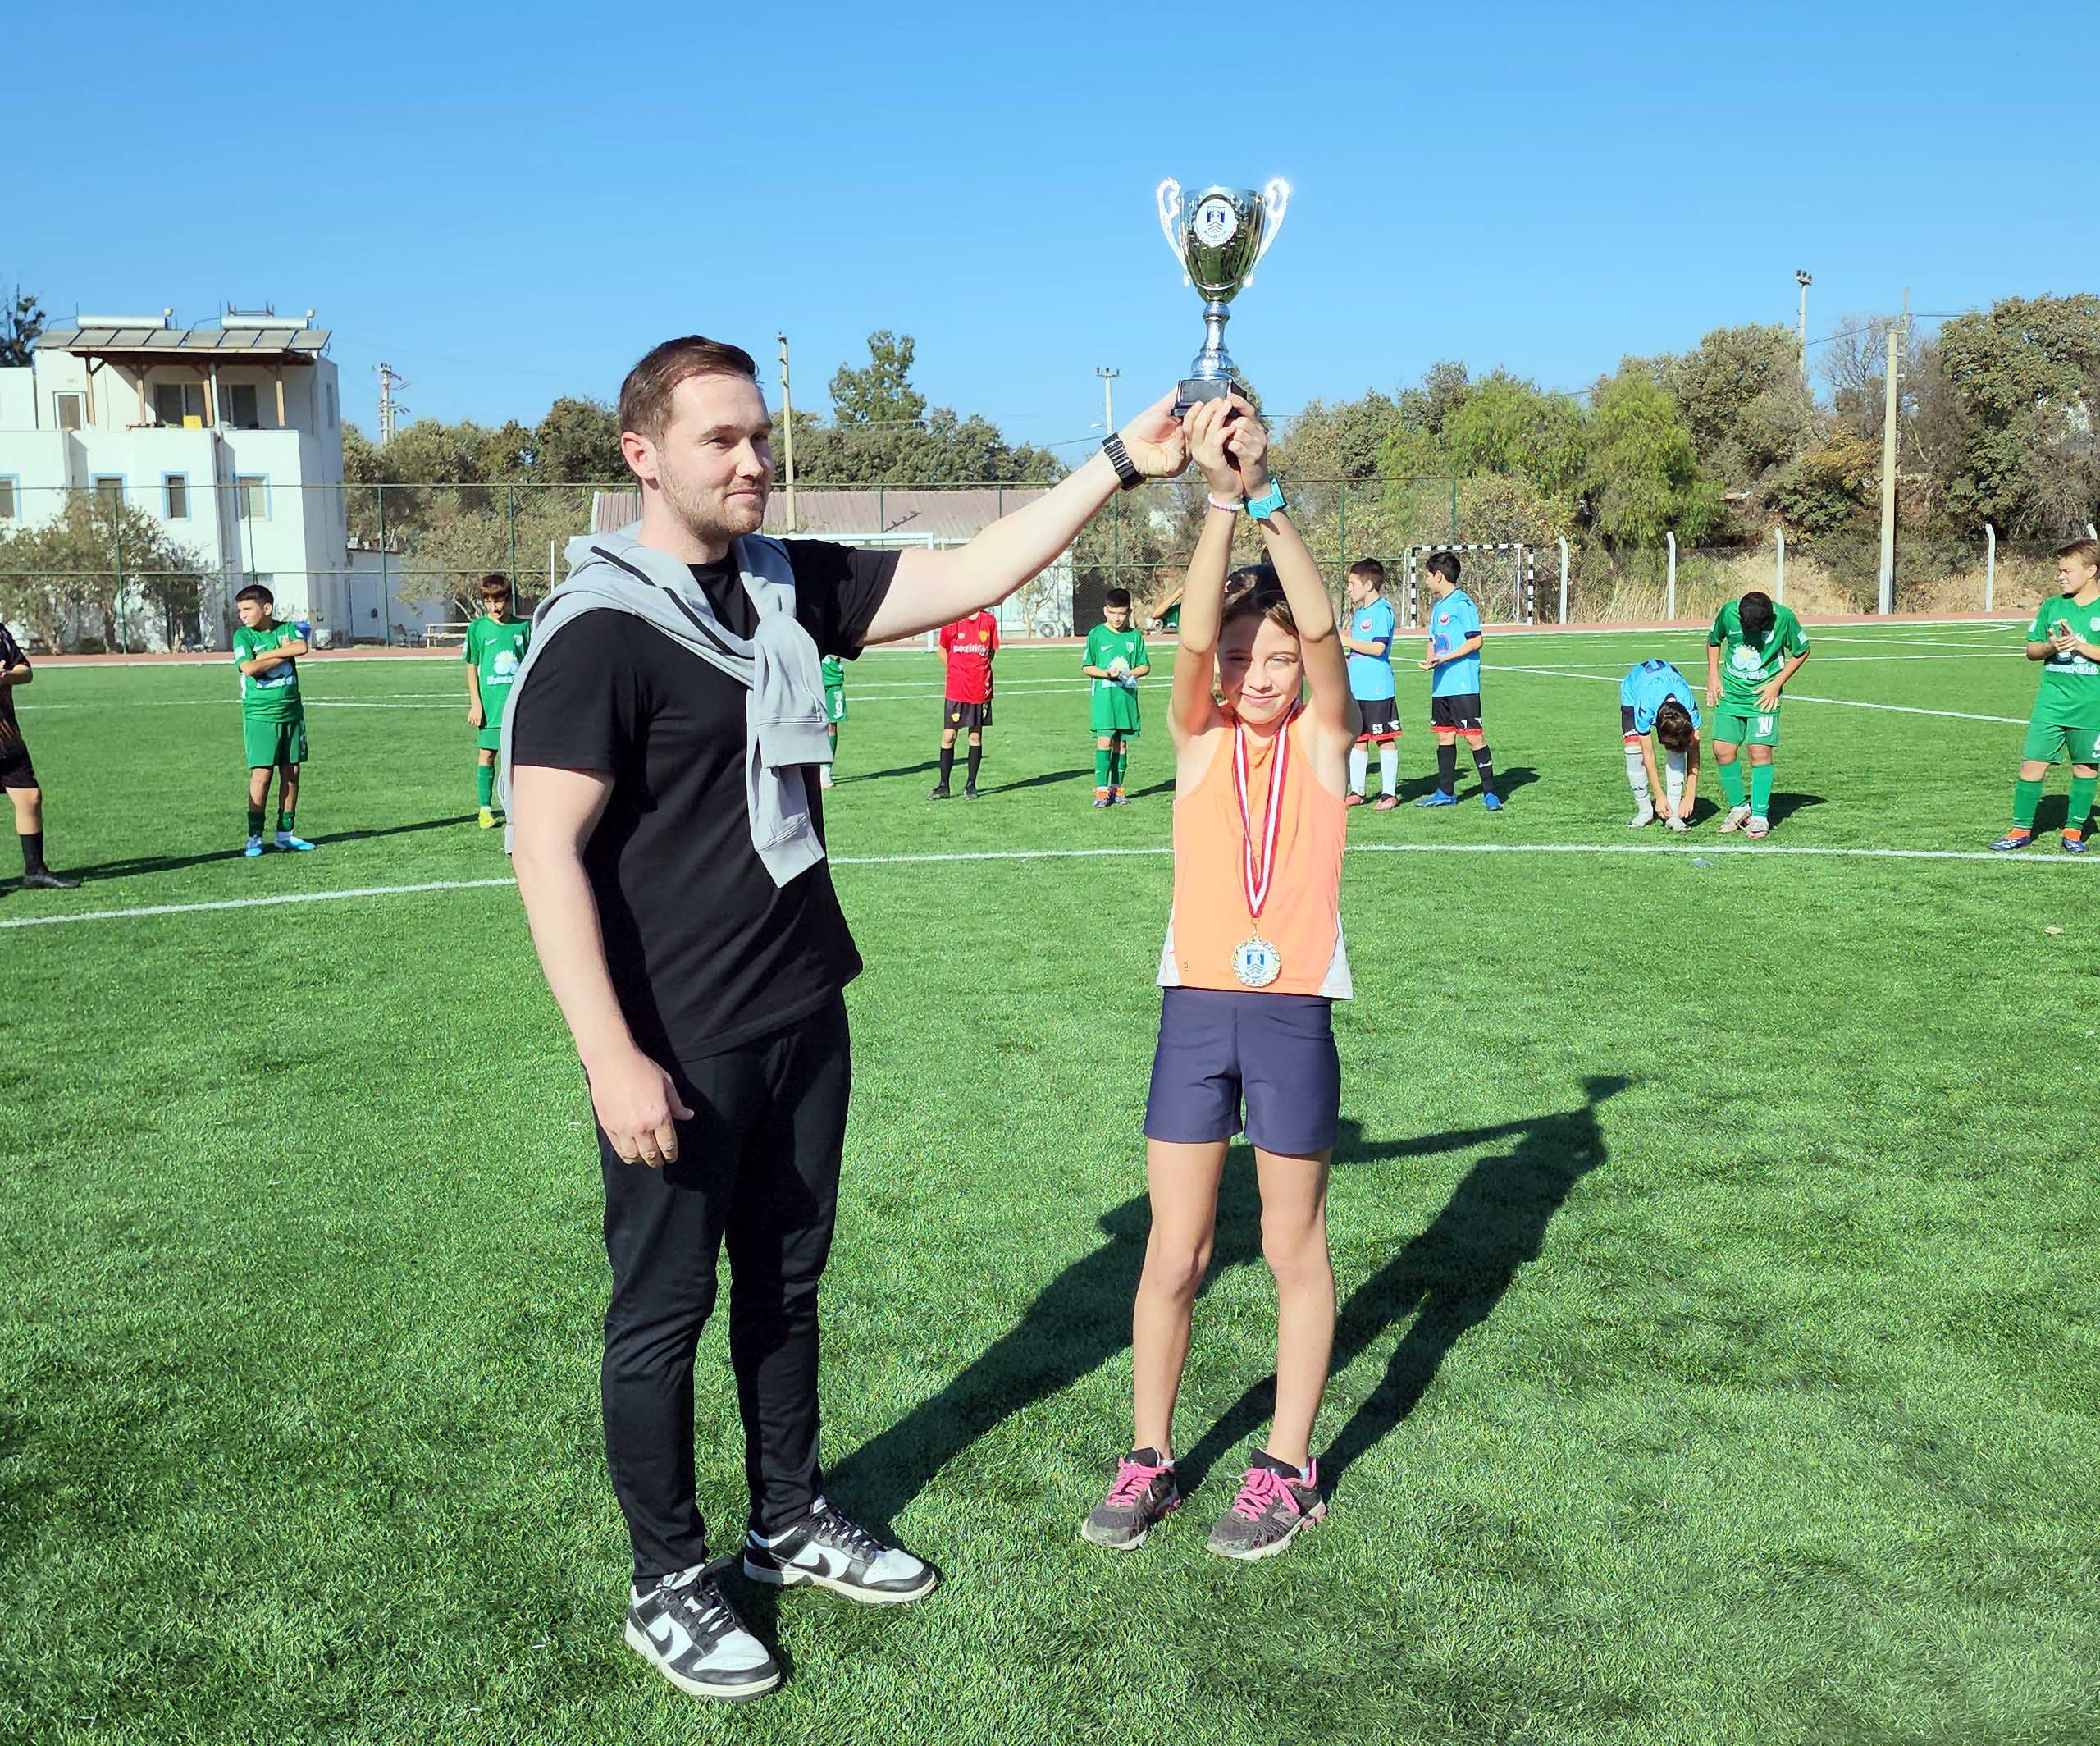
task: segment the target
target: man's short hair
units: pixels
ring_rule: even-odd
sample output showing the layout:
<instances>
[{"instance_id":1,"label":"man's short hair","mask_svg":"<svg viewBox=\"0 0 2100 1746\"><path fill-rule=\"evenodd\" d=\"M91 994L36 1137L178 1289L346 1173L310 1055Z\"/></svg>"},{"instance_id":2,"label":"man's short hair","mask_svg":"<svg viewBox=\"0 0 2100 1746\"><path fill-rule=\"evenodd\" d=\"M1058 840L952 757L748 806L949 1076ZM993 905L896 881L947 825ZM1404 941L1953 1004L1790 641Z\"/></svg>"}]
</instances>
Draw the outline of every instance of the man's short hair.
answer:
<instances>
[{"instance_id":1,"label":"man's short hair","mask_svg":"<svg viewBox=\"0 0 2100 1746\"><path fill-rule=\"evenodd\" d=\"M1364 579L1376 590L1382 590L1386 580L1386 573L1381 562L1375 558L1363 558L1351 564L1347 573L1349 577Z\"/></svg>"},{"instance_id":2,"label":"man's short hair","mask_svg":"<svg viewBox=\"0 0 2100 1746\"><path fill-rule=\"evenodd\" d=\"M737 346L695 335L666 341L646 353L628 373L620 391L618 409L620 428L660 441L669 421L672 397L679 384L692 377L710 374L736 375L756 382L757 368L750 354Z\"/></svg>"},{"instance_id":3,"label":"man's short hair","mask_svg":"<svg viewBox=\"0 0 2100 1746\"><path fill-rule=\"evenodd\" d=\"M2058 549L2055 555L2057 559L2074 559L2100 570L2100 540L2084 538L2070 542Z\"/></svg>"},{"instance_id":4,"label":"man's short hair","mask_svg":"<svg viewBox=\"0 0 2100 1746\"><path fill-rule=\"evenodd\" d=\"M1425 563L1427 569L1444 578L1455 587L1459 583L1462 571L1462 565L1457 555L1450 552L1439 551L1430 555Z\"/></svg>"},{"instance_id":5,"label":"man's short hair","mask_svg":"<svg viewBox=\"0 0 2100 1746\"><path fill-rule=\"evenodd\" d=\"M1776 621L1774 605L1769 596L1762 592L1753 590L1742 596L1738 604L1739 624L1744 638L1749 642L1761 647L1770 633Z\"/></svg>"},{"instance_id":6,"label":"man's short hair","mask_svg":"<svg viewBox=\"0 0 2100 1746\"><path fill-rule=\"evenodd\" d=\"M512 584L506 576L498 573L485 574L479 584L479 592L484 597L491 598L509 595L513 592Z\"/></svg>"},{"instance_id":7,"label":"man's short hair","mask_svg":"<svg viewBox=\"0 0 2100 1746\"><path fill-rule=\"evenodd\" d=\"M1128 589L1118 587L1111 588L1104 594L1104 607L1130 608L1132 605L1132 596Z\"/></svg>"},{"instance_id":8,"label":"man's short hair","mask_svg":"<svg viewBox=\"0 0 2100 1746\"><path fill-rule=\"evenodd\" d=\"M1678 699L1672 697L1664 700L1657 710L1654 724L1657 738L1669 752L1682 753L1688 749L1696 733L1689 713Z\"/></svg>"},{"instance_id":9,"label":"man's short hair","mask_svg":"<svg viewBox=\"0 0 2100 1746\"><path fill-rule=\"evenodd\" d=\"M249 584L240 590L235 596L236 602L253 601L267 606L274 605L274 595L269 587L258 583Z\"/></svg>"}]
</instances>

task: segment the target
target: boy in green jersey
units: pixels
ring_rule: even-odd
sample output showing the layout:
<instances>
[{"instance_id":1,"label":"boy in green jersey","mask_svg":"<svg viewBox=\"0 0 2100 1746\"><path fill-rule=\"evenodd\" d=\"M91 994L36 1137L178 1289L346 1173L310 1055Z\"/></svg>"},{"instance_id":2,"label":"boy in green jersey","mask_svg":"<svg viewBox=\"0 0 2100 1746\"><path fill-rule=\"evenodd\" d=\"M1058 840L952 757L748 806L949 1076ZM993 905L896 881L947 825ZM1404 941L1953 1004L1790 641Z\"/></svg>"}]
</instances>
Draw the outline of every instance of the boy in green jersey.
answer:
<instances>
[{"instance_id":1,"label":"boy in green jersey","mask_svg":"<svg viewBox=\"0 0 2100 1746\"><path fill-rule=\"evenodd\" d=\"M1723 606L1710 630L1706 705L1713 715L1713 741L1720 783L1730 807L1719 828L1725 833L1745 828L1754 840L1767 836L1782 692L1809 656L1809 641L1794 612L1758 590ZM1740 760L1746 743L1751 775L1747 801Z\"/></svg>"},{"instance_id":2,"label":"boy in green jersey","mask_svg":"<svg viewBox=\"0 0 2100 1746\"><path fill-rule=\"evenodd\" d=\"M514 616L513 587L505 575L493 574L485 576L479 585L482 614L468 628L462 655L467 668L468 719L477 734L478 825L485 830L495 827L494 788L504 707L530 642L531 623Z\"/></svg>"},{"instance_id":3,"label":"boy in green jersey","mask_svg":"<svg viewBox=\"0 0 2100 1746\"><path fill-rule=\"evenodd\" d=\"M835 656L825 656L820 663L826 713L833 763L835 760L840 724L849 718L845 689L845 674L842 660ZM833 787L831 762L820 766L819 784L823 788Z\"/></svg>"},{"instance_id":4,"label":"boy in green jersey","mask_svg":"<svg viewBox=\"0 0 2100 1746\"><path fill-rule=\"evenodd\" d=\"M2015 788L2013 828L1990 846L1999 852L2022 849L2032 840L2037 809L2049 766L2067 753L2071 765L2068 808L2061 842L2066 852L2086 852L2085 830L2100 774L2100 541L2084 539L2066 544L2056 554L2059 595L2042 602L2029 630L2026 651L2029 660L2045 663Z\"/></svg>"},{"instance_id":5,"label":"boy in green jersey","mask_svg":"<svg viewBox=\"0 0 2100 1746\"><path fill-rule=\"evenodd\" d=\"M262 833L272 770L279 779L279 814L275 843L279 850L311 851L316 845L295 835L294 826L301 767L308 756L307 738L295 660L310 651L307 628L301 624L276 621L272 592L260 583L250 583L235 596L240 624L232 638L232 653L241 677L242 725L249 774L245 856L253 859L263 852Z\"/></svg>"},{"instance_id":6,"label":"boy in green jersey","mask_svg":"<svg viewBox=\"0 0 2100 1746\"><path fill-rule=\"evenodd\" d=\"M1089 632L1083 659L1083 671L1092 681L1090 726L1095 738L1095 808L1125 804L1130 742L1141 733L1136 681L1152 670L1143 634L1131 625L1132 598L1126 588L1109 589L1104 598L1104 622Z\"/></svg>"}]
</instances>

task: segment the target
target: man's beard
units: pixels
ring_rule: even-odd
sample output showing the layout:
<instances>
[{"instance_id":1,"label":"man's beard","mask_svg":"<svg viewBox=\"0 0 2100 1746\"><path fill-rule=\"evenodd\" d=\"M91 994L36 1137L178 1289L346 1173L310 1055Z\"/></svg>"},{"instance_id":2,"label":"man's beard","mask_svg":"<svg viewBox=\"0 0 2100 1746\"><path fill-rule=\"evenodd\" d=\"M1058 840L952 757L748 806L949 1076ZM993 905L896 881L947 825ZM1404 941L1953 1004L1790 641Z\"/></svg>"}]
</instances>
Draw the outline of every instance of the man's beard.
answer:
<instances>
[{"instance_id":1,"label":"man's beard","mask_svg":"<svg viewBox=\"0 0 2100 1746\"><path fill-rule=\"evenodd\" d=\"M696 495L690 495L668 474L659 476L665 504L694 539L708 545L724 544L756 530L743 524L746 515L737 512L733 523L725 519L722 506ZM761 487L760 520L761 523L765 491Z\"/></svg>"}]
</instances>

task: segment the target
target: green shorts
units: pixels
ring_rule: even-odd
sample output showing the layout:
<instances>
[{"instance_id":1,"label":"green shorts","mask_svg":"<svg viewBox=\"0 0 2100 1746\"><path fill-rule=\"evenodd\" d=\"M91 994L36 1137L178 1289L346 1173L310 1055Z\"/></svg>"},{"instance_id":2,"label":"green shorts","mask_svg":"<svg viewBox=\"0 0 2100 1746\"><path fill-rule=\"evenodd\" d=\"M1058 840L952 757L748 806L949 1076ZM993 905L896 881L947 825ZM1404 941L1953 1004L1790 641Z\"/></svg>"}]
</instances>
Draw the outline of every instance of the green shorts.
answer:
<instances>
[{"instance_id":1,"label":"green shorts","mask_svg":"<svg viewBox=\"0 0 2100 1746\"><path fill-rule=\"evenodd\" d=\"M2023 752L2023 761L2054 763L2067 756L2071 764L2100 764L2100 729L2060 725L2038 717L2029 722Z\"/></svg>"},{"instance_id":2,"label":"green shorts","mask_svg":"<svg viewBox=\"0 0 2100 1746\"><path fill-rule=\"evenodd\" d=\"M1138 738L1141 730L1137 692L1117 686L1097 687L1090 702L1090 729L1096 737L1114 734L1127 738Z\"/></svg>"},{"instance_id":3,"label":"green shorts","mask_svg":"<svg viewBox=\"0 0 2100 1746\"><path fill-rule=\"evenodd\" d=\"M848 719L848 711L844 686L825 686L824 690L824 707L828 721L834 724L844 722Z\"/></svg>"},{"instance_id":4,"label":"green shorts","mask_svg":"<svg viewBox=\"0 0 2100 1746\"><path fill-rule=\"evenodd\" d=\"M249 770L302 766L308 759L308 745L304 717L286 720L243 718L243 734Z\"/></svg>"},{"instance_id":5,"label":"green shorts","mask_svg":"<svg viewBox=\"0 0 2100 1746\"><path fill-rule=\"evenodd\" d=\"M1735 709L1724 702L1713 712L1713 738L1715 743L1776 747L1779 735L1779 715L1776 711L1769 713L1753 712Z\"/></svg>"},{"instance_id":6,"label":"green shorts","mask_svg":"<svg viewBox=\"0 0 2100 1746\"><path fill-rule=\"evenodd\" d=\"M501 729L500 724L482 727L476 731L476 745L477 750L500 753L501 747Z\"/></svg>"}]
</instances>

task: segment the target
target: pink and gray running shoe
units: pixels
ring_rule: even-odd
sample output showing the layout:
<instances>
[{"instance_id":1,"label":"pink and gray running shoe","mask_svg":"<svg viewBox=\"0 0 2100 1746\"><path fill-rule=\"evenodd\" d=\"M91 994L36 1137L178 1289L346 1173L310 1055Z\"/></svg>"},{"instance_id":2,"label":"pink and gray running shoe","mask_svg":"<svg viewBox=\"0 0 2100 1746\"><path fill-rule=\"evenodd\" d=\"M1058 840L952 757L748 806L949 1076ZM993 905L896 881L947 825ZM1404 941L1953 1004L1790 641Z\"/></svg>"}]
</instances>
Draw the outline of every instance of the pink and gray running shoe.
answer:
<instances>
[{"instance_id":1,"label":"pink and gray running shoe","mask_svg":"<svg viewBox=\"0 0 2100 1746\"><path fill-rule=\"evenodd\" d=\"M1277 1554L1287 1549L1303 1527L1323 1519L1327 1508L1319 1490L1317 1460L1308 1465L1307 1479L1301 1479L1296 1469L1259 1450L1254 1451L1235 1501L1213 1528L1208 1543L1210 1552L1235 1560L1254 1560Z\"/></svg>"},{"instance_id":2,"label":"pink and gray running shoe","mask_svg":"<svg viewBox=\"0 0 2100 1746\"><path fill-rule=\"evenodd\" d=\"M1181 1504L1172 1465L1153 1448L1135 1450L1119 1462L1116 1477L1105 1499L1080 1525L1080 1538L1093 1544L1121 1549L1133 1549L1143 1544L1153 1526Z\"/></svg>"}]
</instances>

